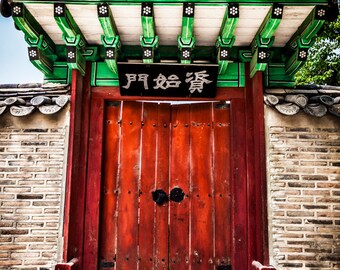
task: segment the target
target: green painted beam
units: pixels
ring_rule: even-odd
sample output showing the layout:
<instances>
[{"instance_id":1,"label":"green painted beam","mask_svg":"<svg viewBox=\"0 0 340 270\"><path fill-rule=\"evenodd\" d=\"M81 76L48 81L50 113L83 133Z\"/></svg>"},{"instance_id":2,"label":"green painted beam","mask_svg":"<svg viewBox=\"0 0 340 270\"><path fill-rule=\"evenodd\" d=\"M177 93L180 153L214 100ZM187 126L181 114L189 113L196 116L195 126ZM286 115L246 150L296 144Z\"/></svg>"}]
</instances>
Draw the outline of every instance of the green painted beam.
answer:
<instances>
[{"instance_id":1,"label":"green painted beam","mask_svg":"<svg viewBox=\"0 0 340 270\"><path fill-rule=\"evenodd\" d=\"M49 58L37 47L29 47L28 50L29 59L33 65L37 68L45 75L49 75L53 73L53 61Z\"/></svg>"},{"instance_id":2,"label":"green painted beam","mask_svg":"<svg viewBox=\"0 0 340 270\"><path fill-rule=\"evenodd\" d=\"M253 55L252 59L250 63L250 75L251 79L258 71L265 71L267 67L267 64L269 60L269 53L267 48L265 48L257 47Z\"/></svg>"},{"instance_id":3,"label":"green painted beam","mask_svg":"<svg viewBox=\"0 0 340 270\"><path fill-rule=\"evenodd\" d=\"M269 54L267 50L271 48L274 42L275 37L274 36L276 31L280 24L282 20L284 10L284 6L281 4L274 3L257 32L257 33L251 44L253 55L252 59L250 63L250 70L251 70L250 74L252 78L258 71L265 71L267 67L267 63L269 62Z\"/></svg>"},{"instance_id":4,"label":"green painted beam","mask_svg":"<svg viewBox=\"0 0 340 270\"><path fill-rule=\"evenodd\" d=\"M272 8L270 10L264 20L258 31L256 36L258 36L260 40L259 41L264 46L271 42L268 40L274 37L276 31L280 24L281 23L284 10L284 6L281 4L273 4Z\"/></svg>"},{"instance_id":5,"label":"green painted beam","mask_svg":"<svg viewBox=\"0 0 340 270\"><path fill-rule=\"evenodd\" d=\"M85 74L85 68L86 62L84 57L81 53L85 51L86 41L83 35L68 9L66 4L58 2L54 4L54 18L57 24L63 33L62 37L66 45L67 53L67 61L68 65L71 69L75 69L79 70L80 74L83 75Z\"/></svg>"},{"instance_id":6,"label":"green painted beam","mask_svg":"<svg viewBox=\"0 0 340 270\"><path fill-rule=\"evenodd\" d=\"M196 41L194 35L194 21L195 7L195 3L183 3L182 27L181 35L179 36L178 37L178 46L180 50L180 59L182 64L190 64L192 60L192 54Z\"/></svg>"},{"instance_id":7,"label":"green painted beam","mask_svg":"<svg viewBox=\"0 0 340 270\"><path fill-rule=\"evenodd\" d=\"M232 46L235 38L234 35L235 30L239 19L239 5L236 3L232 3L227 6L227 7L221 27L219 35L221 39L222 42L227 46L227 45L231 45Z\"/></svg>"},{"instance_id":8,"label":"green painted beam","mask_svg":"<svg viewBox=\"0 0 340 270\"><path fill-rule=\"evenodd\" d=\"M275 63L269 63L264 75L264 83L266 87L275 87L273 88L282 87L293 88L295 85L294 75L287 75L285 69L285 63L281 62L277 62Z\"/></svg>"},{"instance_id":9,"label":"green painted beam","mask_svg":"<svg viewBox=\"0 0 340 270\"><path fill-rule=\"evenodd\" d=\"M288 51L288 55L286 62L286 75L294 75L303 65L307 59L308 49L314 44L316 35L321 28L325 22L327 18L327 6L316 6L302 24L294 35L288 42L285 49Z\"/></svg>"},{"instance_id":10,"label":"green painted beam","mask_svg":"<svg viewBox=\"0 0 340 270\"><path fill-rule=\"evenodd\" d=\"M288 42L286 46L287 50L291 49L295 50L299 46L306 48L308 48L312 46L314 42L314 37L324 24L327 17L327 6L316 6L301 25L295 34L291 38Z\"/></svg>"},{"instance_id":11,"label":"green painted beam","mask_svg":"<svg viewBox=\"0 0 340 270\"><path fill-rule=\"evenodd\" d=\"M86 40L72 16L67 7L66 4L62 3L55 3L54 6L54 18L56 22L63 34L63 37L62 35L64 41L67 46L77 46L79 50L86 46Z\"/></svg>"},{"instance_id":12,"label":"green painted beam","mask_svg":"<svg viewBox=\"0 0 340 270\"><path fill-rule=\"evenodd\" d=\"M67 49L66 54L67 52L67 62L68 66L72 69L77 69L83 77L85 73L86 62L85 58L80 51L76 46L67 46L66 49Z\"/></svg>"},{"instance_id":13,"label":"green painted beam","mask_svg":"<svg viewBox=\"0 0 340 270\"><path fill-rule=\"evenodd\" d=\"M286 74L289 75L293 75L303 66L307 59L308 55L308 49L306 48L299 48L293 52L295 53L290 57L286 63Z\"/></svg>"},{"instance_id":14,"label":"green painted beam","mask_svg":"<svg viewBox=\"0 0 340 270\"><path fill-rule=\"evenodd\" d=\"M141 37L140 36L140 41L143 51L143 62L146 63L152 63L154 62L155 52L158 46L158 36L156 35L155 28L154 16L153 5L152 3L144 2L143 2L141 6L141 17L142 29L143 33Z\"/></svg>"},{"instance_id":15,"label":"green painted beam","mask_svg":"<svg viewBox=\"0 0 340 270\"><path fill-rule=\"evenodd\" d=\"M251 5L259 5L261 6L266 4L270 5L273 3L288 3L294 5L306 5L327 4L329 0L297 0L299 1L291 0L282 1L280 0L196 0L195 3L210 4L214 5L217 3L225 4L228 3L235 3ZM67 3L72 4L97 4L103 2L100 0L67 0ZM104 2L106 2L109 4L113 4L142 3L146 0L124 0L126 1L118 0L108 0ZM154 3L183 3L192 2L192 0L150 0L147 2ZM41 3L45 2L46 3L52 3L57 1L45 0L17 0L18 2Z\"/></svg>"},{"instance_id":16,"label":"green painted beam","mask_svg":"<svg viewBox=\"0 0 340 270\"><path fill-rule=\"evenodd\" d=\"M105 54L105 61L108 66L112 71L113 73L118 74L117 60L118 52L121 47L121 43L118 31L111 11L110 6L106 3L102 3L97 5L97 15L100 23L103 30L103 34L101 38L102 43L106 49Z\"/></svg>"},{"instance_id":17,"label":"green painted beam","mask_svg":"<svg viewBox=\"0 0 340 270\"><path fill-rule=\"evenodd\" d=\"M228 65L230 58L230 50L234 43L236 38L234 35L237 25L239 17L239 5L236 3L231 3L227 7L221 27L219 36L218 37L216 45L217 47L217 59L219 66L219 74L225 74L227 70Z\"/></svg>"},{"instance_id":18,"label":"green painted beam","mask_svg":"<svg viewBox=\"0 0 340 270\"><path fill-rule=\"evenodd\" d=\"M52 56L55 54L55 44L31 14L25 6L21 3L16 3L16 2L12 4L12 15L13 19L20 30L24 33L26 42L31 46L36 46L47 55Z\"/></svg>"},{"instance_id":19,"label":"green painted beam","mask_svg":"<svg viewBox=\"0 0 340 270\"><path fill-rule=\"evenodd\" d=\"M243 63L229 63L227 70L224 74L219 74L217 84L218 87L244 87L245 85L245 64Z\"/></svg>"},{"instance_id":20,"label":"green painted beam","mask_svg":"<svg viewBox=\"0 0 340 270\"><path fill-rule=\"evenodd\" d=\"M103 34L105 37L105 39L110 40L110 41L115 39L117 35L119 35L110 7L107 3L101 3L97 5L97 15L100 23L103 30Z\"/></svg>"},{"instance_id":21,"label":"green painted beam","mask_svg":"<svg viewBox=\"0 0 340 270\"><path fill-rule=\"evenodd\" d=\"M66 62L54 62L53 65L53 73L44 76L44 83L51 83L70 84L71 82L72 73Z\"/></svg>"},{"instance_id":22,"label":"green painted beam","mask_svg":"<svg viewBox=\"0 0 340 270\"><path fill-rule=\"evenodd\" d=\"M12 3L12 16L15 23L22 32L24 33L26 42L31 46L28 48L29 58L32 64L45 75L53 73L53 67L52 62L57 59L55 45L47 34L27 9L24 4L20 3Z\"/></svg>"}]
</instances>

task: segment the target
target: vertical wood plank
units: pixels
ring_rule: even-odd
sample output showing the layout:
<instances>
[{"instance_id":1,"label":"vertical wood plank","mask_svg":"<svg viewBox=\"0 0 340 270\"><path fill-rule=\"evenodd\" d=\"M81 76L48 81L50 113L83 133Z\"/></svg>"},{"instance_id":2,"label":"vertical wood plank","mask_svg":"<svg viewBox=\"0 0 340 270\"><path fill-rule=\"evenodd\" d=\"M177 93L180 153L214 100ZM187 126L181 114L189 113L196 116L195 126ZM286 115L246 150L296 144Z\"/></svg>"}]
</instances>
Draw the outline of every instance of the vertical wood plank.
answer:
<instances>
[{"instance_id":1,"label":"vertical wood plank","mask_svg":"<svg viewBox=\"0 0 340 270\"><path fill-rule=\"evenodd\" d=\"M205 270L214 268L213 260L214 258L214 238L213 200L212 159L212 103L204 104L191 105L190 114L190 147L191 173L190 177L191 193L191 231L191 269L200 269Z\"/></svg>"},{"instance_id":2,"label":"vertical wood plank","mask_svg":"<svg viewBox=\"0 0 340 270\"><path fill-rule=\"evenodd\" d=\"M214 112L213 116L214 126L214 140L213 149L214 157L213 161L214 173L215 209L215 251L216 265L227 265L231 264L231 247L232 243L231 234L231 201L230 178L230 111L229 106L225 104L214 105Z\"/></svg>"},{"instance_id":3,"label":"vertical wood plank","mask_svg":"<svg viewBox=\"0 0 340 270\"><path fill-rule=\"evenodd\" d=\"M187 196L190 192L189 179L190 175L189 150L189 105L183 105L181 106L172 106L172 113L171 150L170 154L171 158L170 165L170 191L174 188L181 188ZM170 228L169 243L170 253L169 257L170 263L170 269L179 270L187 270L189 266L189 214L190 201L188 197L186 197L180 202L170 202Z\"/></svg>"},{"instance_id":4,"label":"vertical wood plank","mask_svg":"<svg viewBox=\"0 0 340 270\"><path fill-rule=\"evenodd\" d=\"M117 232L116 228L117 224L116 214L117 206L117 191L118 163L120 132L119 122L121 109L120 102L116 102L106 106L105 111L105 116L103 146L103 185L101 195L101 214L100 241L100 260L107 262L114 262L116 255L116 242Z\"/></svg>"},{"instance_id":5,"label":"vertical wood plank","mask_svg":"<svg viewBox=\"0 0 340 270\"><path fill-rule=\"evenodd\" d=\"M86 161L81 154L84 154L84 149L80 148L80 144L85 145L88 139L86 131L88 131L88 111L83 110L83 106L88 109L89 98L85 94L85 92L89 91L89 85L85 85L85 91L83 91L84 84L84 79L77 70L73 70L72 73L71 96L70 117L69 145L68 150L68 156L66 176L64 219L64 247L63 260L66 262L75 257L80 257L82 253L83 235L81 232L84 227L84 210L86 174L82 174L80 166L85 167ZM78 186L80 190L79 197L76 196L75 192ZM81 138L80 136L81 130L84 130L85 136ZM82 121L86 113L87 113L85 121ZM75 230L76 227L82 229L78 230Z\"/></svg>"},{"instance_id":6,"label":"vertical wood plank","mask_svg":"<svg viewBox=\"0 0 340 270\"><path fill-rule=\"evenodd\" d=\"M170 136L170 104L160 104L158 107L158 121L159 125L157 137L157 158L156 162L157 166L156 175L156 189L163 189L169 195L169 164ZM168 236L169 232L168 225L168 210L169 208L168 203L164 205L156 207L155 220L155 237L154 241L155 245L154 256L155 260L154 265L154 269L167 270L169 261L168 256L169 256L168 249Z\"/></svg>"},{"instance_id":7,"label":"vertical wood plank","mask_svg":"<svg viewBox=\"0 0 340 270\"><path fill-rule=\"evenodd\" d=\"M248 220L247 218L248 214L247 209L247 175L245 155L246 150L245 145L245 105L244 100L239 99L231 100L231 149L232 155L231 160L232 194L232 226L233 230L232 235L233 239L232 250L232 266L238 269L248 269L248 259L247 224Z\"/></svg>"},{"instance_id":8,"label":"vertical wood plank","mask_svg":"<svg viewBox=\"0 0 340 270\"><path fill-rule=\"evenodd\" d=\"M139 237L139 261L140 259L139 269L144 270L150 270L153 266L154 229L156 224L154 224L156 203L152 199L152 193L155 189L156 156L157 142L157 130L162 128L158 122L158 105L153 103L144 103L143 116L142 136L141 177L140 201L139 204L140 209L139 228L140 232Z\"/></svg>"},{"instance_id":9,"label":"vertical wood plank","mask_svg":"<svg viewBox=\"0 0 340 270\"><path fill-rule=\"evenodd\" d=\"M138 259L138 206L139 188L140 166L140 147L141 123L142 103L130 102L123 102L122 123L122 127L121 150L120 161L121 159L119 183L120 190L119 194L118 215L118 228L117 251L117 270L137 269Z\"/></svg>"},{"instance_id":10,"label":"vertical wood plank","mask_svg":"<svg viewBox=\"0 0 340 270\"><path fill-rule=\"evenodd\" d=\"M86 217L85 224L84 245L83 260L83 265L88 269L97 269L98 263L99 217L100 195L102 168L102 145L103 129L104 107L104 100L99 98L93 98L91 104L91 114L90 121L92 124L89 136L89 146L88 167L87 174L88 178L86 190L86 206L85 213Z\"/></svg>"},{"instance_id":11,"label":"vertical wood plank","mask_svg":"<svg viewBox=\"0 0 340 270\"><path fill-rule=\"evenodd\" d=\"M268 237L267 214L267 201L266 166L265 143L265 127L264 118L263 89L263 77L261 71L252 78L252 97L254 121L254 129L255 169L255 193L258 212L256 216L256 230L255 234L256 238L256 259L263 262L265 264L269 264L268 245Z\"/></svg>"},{"instance_id":12,"label":"vertical wood plank","mask_svg":"<svg viewBox=\"0 0 340 270\"><path fill-rule=\"evenodd\" d=\"M250 268L253 260L258 260L256 253L257 252L256 247L257 243L256 242L257 234L256 227L257 229L256 217L262 214L258 210L256 199L256 186L260 184L255 177L256 172L258 169L256 166L255 153L254 142L255 144L254 131L254 127L258 124L255 123L253 101L253 78L247 77L245 92L245 121L245 125L246 133L245 131L246 149L246 161L247 183L247 193L248 215L248 229L247 233L248 241L248 267ZM248 64L245 71L249 72L249 66ZM255 76L262 75L259 71ZM262 259L259 260L263 263ZM263 101L260 102L263 104Z\"/></svg>"}]
</instances>

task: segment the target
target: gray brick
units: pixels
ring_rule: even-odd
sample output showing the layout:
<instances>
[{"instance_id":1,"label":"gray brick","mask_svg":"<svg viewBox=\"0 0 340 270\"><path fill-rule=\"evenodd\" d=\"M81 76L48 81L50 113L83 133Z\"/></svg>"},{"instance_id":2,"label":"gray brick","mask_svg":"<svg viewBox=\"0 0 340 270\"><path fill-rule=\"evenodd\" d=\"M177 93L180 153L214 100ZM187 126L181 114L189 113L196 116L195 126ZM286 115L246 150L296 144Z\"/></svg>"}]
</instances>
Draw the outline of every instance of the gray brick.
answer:
<instances>
[{"instance_id":1,"label":"gray brick","mask_svg":"<svg viewBox=\"0 0 340 270\"><path fill-rule=\"evenodd\" d=\"M274 249L271 253L278 270L331 270L340 269L340 249L333 248L340 245L340 134L340 121L335 128L317 126L317 121L305 126L294 125L294 120L290 122L292 126L277 125L280 121L274 121L275 118L268 118L273 120L274 125L268 129L269 134L267 150L269 191L269 211L272 245ZM319 124L324 122L319 120Z\"/></svg>"},{"instance_id":2,"label":"gray brick","mask_svg":"<svg viewBox=\"0 0 340 270\"><path fill-rule=\"evenodd\" d=\"M6 130L0 129L0 257L0 269L13 270L51 270L57 259L57 251L60 216L61 211L60 206L62 197L61 188L63 178L65 130L63 128L45 129L30 128L20 129L7 128Z\"/></svg>"}]
</instances>

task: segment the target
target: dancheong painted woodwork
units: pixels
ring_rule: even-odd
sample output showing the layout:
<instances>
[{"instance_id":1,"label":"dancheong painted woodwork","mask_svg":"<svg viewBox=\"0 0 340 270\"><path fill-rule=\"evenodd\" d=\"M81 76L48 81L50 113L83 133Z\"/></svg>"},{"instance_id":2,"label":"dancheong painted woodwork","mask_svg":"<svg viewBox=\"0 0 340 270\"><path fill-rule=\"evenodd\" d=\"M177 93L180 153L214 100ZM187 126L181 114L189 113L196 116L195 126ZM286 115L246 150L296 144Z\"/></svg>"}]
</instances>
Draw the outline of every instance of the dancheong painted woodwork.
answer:
<instances>
[{"instance_id":1,"label":"dancheong painted woodwork","mask_svg":"<svg viewBox=\"0 0 340 270\"><path fill-rule=\"evenodd\" d=\"M117 63L122 62L146 63L217 64L219 68L217 87L243 87L245 83L245 63L250 62L252 78L258 71L264 72L265 77L264 84L269 87L294 87L293 76L306 60L308 55L308 49L313 43L316 35L328 17L328 9L336 10L336 1L320 0L298 1L246 1L199 0L194 2L169 0L140 1L136 0L120 1L73 0L69 1L19 0L12 2L10 11L7 1L3 1L2 12L4 16L12 15L17 28L23 31L28 46L29 61L45 74L45 82L70 83L70 69L76 69L84 76L86 60L92 63L91 86L119 86Z\"/></svg>"}]
</instances>

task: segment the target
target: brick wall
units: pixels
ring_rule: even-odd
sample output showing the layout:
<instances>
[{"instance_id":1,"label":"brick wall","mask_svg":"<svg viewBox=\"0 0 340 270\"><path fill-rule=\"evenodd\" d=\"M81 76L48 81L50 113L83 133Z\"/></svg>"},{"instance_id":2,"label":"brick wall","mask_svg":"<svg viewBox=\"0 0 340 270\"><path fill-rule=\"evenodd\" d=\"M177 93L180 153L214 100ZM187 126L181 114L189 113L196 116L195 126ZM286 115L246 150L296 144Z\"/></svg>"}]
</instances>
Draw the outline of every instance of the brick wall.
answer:
<instances>
[{"instance_id":1,"label":"brick wall","mask_svg":"<svg viewBox=\"0 0 340 270\"><path fill-rule=\"evenodd\" d=\"M65 110L57 115L45 117L38 113L23 119L12 117L8 115L0 116L0 243L0 269L9 269L44 270L51 269L57 260L61 250L61 245L62 211L64 179L65 142L67 138L67 119Z\"/></svg>"},{"instance_id":2,"label":"brick wall","mask_svg":"<svg viewBox=\"0 0 340 270\"><path fill-rule=\"evenodd\" d=\"M329 116L318 119L310 117L303 113L290 117L284 116L269 108L266 108L267 166L269 227L271 263L279 269L340 269L340 123L339 118Z\"/></svg>"}]
</instances>

